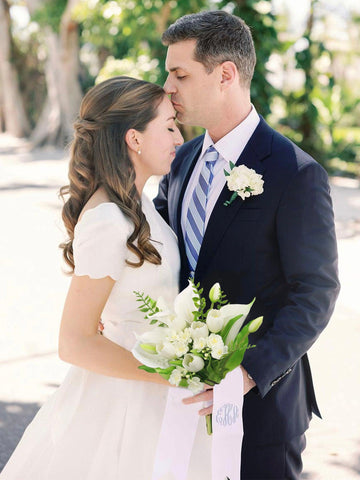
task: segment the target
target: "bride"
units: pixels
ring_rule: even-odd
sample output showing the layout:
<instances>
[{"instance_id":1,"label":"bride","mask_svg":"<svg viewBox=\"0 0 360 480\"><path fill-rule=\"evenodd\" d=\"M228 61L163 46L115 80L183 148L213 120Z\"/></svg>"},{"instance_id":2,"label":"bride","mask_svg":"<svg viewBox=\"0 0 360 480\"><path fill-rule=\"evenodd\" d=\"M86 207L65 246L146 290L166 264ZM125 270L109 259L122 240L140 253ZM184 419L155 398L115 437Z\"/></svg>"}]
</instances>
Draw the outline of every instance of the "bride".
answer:
<instances>
[{"instance_id":1,"label":"bride","mask_svg":"<svg viewBox=\"0 0 360 480\"><path fill-rule=\"evenodd\" d=\"M59 340L59 357L72 365L62 385L40 410L26 431L0 476L0 480L113 480L118 479L151 480L154 461L169 385L161 376L138 369L139 364L130 352L135 342L136 336L150 328L138 310L134 291L144 291L153 298L162 297L171 303L178 292L179 255L175 235L156 211L151 201L141 192L149 176L167 174L175 154L175 147L184 141L175 123L175 112L163 89L156 85L126 77L115 77L93 87L84 97L76 123L69 170L70 185L61 189L61 195L67 198L63 208L63 219L70 239L62 245L64 257L73 274L62 317ZM210 478L210 442L203 423L199 423L188 474L189 480L204 480ZM102 336L97 332L100 320L104 327Z\"/></svg>"}]
</instances>

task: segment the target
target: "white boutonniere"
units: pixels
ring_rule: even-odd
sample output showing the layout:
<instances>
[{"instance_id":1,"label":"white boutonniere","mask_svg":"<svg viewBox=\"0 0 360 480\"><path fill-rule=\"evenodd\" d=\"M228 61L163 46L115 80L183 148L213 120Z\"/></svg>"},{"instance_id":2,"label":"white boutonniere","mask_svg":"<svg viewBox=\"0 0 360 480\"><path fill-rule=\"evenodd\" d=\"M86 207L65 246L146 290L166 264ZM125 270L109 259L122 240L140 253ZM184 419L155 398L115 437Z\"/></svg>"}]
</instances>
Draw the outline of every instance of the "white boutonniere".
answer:
<instances>
[{"instance_id":1,"label":"white boutonniere","mask_svg":"<svg viewBox=\"0 0 360 480\"><path fill-rule=\"evenodd\" d=\"M239 195L244 200L245 198L263 193L263 186L264 182L262 179L262 175L258 174L255 170L249 168L244 165L236 166L230 161L230 172L224 171L225 175L227 178L227 186L229 190L234 192L229 200L224 203L225 206L229 206Z\"/></svg>"}]
</instances>

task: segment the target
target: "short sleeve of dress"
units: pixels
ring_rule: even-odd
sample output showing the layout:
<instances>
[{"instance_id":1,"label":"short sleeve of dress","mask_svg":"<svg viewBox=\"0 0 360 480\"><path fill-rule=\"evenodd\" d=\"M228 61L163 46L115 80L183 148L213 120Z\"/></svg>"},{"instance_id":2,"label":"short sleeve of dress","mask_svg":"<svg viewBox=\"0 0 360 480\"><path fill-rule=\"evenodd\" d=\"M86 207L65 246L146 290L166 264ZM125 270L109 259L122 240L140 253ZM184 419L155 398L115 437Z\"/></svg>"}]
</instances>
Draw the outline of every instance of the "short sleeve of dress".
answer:
<instances>
[{"instance_id":1,"label":"short sleeve of dress","mask_svg":"<svg viewBox=\"0 0 360 480\"><path fill-rule=\"evenodd\" d=\"M86 211L78 223L75 228L73 246L74 261L75 265L74 274L80 276L87 275L91 278L96 279L103 278L109 276L116 281L120 279L124 268L128 252L126 241L132 230L130 223L115 203L102 203L94 208Z\"/></svg>"}]
</instances>

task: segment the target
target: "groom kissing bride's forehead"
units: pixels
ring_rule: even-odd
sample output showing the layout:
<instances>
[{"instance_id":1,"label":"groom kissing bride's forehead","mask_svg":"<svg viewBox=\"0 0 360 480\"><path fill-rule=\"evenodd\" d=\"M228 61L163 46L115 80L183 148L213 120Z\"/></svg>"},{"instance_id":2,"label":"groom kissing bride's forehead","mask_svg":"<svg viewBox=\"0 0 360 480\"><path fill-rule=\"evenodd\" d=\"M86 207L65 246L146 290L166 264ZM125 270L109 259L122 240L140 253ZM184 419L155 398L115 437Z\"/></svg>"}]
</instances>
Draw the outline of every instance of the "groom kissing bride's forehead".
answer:
<instances>
[{"instance_id":1,"label":"groom kissing bride's forehead","mask_svg":"<svg viewBox=\"0 0 360 480\"><path fill-rule=\"evenodd\" d=\"M170 172L161 181L155 203L159 212L177 234L181 256L180 286L184 288L190 275L203 287L206 294L215 282L219 281L230 302L246 304L257 297L246 321L263 315L263 325L250 340L257 347L247 350L241 367L244 380L244 405L243 409L244 437L242 447L241 479L255 478L298 479L302 469L301 454L305 447L305 433L313 413L320 416L314 392L307 352L330 320L339 290L337 271L337 252L333 213L327 174L314 159L268 125L251 104L250 89L256 58L250 28L239 18L222 11L210 11L183 16L164 32L162 40L167 47L166 66L168 74L164 89L169 94L180 124L204 127L205 134L186 143L179 148ZM203 393L190 401L205 400ZM205 394L211 400L212 391ZM233 177L231 182L224 172Z\"/></svg>"}]
</instances>

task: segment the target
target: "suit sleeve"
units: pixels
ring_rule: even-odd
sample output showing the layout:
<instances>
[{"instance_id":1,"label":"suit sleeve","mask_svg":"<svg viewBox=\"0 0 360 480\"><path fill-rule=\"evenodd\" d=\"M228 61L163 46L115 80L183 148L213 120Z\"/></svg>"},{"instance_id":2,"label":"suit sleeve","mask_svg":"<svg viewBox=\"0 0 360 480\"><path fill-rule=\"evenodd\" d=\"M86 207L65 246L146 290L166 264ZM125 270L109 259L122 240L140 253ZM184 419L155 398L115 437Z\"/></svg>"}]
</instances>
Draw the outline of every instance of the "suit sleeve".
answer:
<instances>
[{"instance_id":1,"label":"suit sleeve","mask_svg":"<svg viewBox=\"0 0 360 480\"><path fill-rule=\"evenodd\" d=\"M332 204L327 174L319 164L311 163L303 166L289 183L280 201L276 219L277 239L281 264L289 292L284 306L278 312L271 327L256 343L256 347L247 351L243 364L245 369L253 376L262 397L280 380L291 371L292 367L308 350L328 323L332 313L339 290L337 267L337 251Z\"/></svg>"},{"instance_id":2,"label":"suit sleeve","mask_svg":"<svg viewBox=\"0 0 360 480\"><path fill-rule=\"evenodd\" d=\"M168 199L168 193L169 175L165 175L161 180L159 184L158 194L153 201L157 210L164 220L169 224Z\"/></svg>"}]
</instances>

